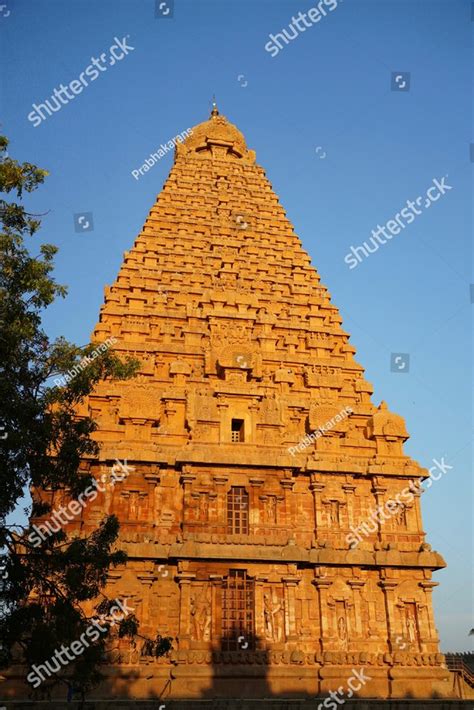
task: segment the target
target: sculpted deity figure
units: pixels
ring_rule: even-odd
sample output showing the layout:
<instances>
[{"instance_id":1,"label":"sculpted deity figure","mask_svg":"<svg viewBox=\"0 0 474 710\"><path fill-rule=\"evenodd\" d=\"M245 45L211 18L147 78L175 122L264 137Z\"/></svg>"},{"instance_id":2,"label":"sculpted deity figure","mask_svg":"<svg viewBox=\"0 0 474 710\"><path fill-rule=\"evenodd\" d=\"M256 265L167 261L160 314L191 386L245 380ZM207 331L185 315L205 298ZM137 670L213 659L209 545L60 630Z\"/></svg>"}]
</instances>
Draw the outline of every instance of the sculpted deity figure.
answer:
<instances>
[{"instance_id":1,"label":"sculpted deity figure","mask_svg":"<svg viewBox=\"0 0 474 710\"><path fill-rule=\"evenodd\" d=\"M339 501L331 501L330 508L330 521L332 525L339 525L340 520L339 509Z\"/></svg>"},{"instance_id":2,"label":"sculpted deity figure","mask_svg":"<svg viewBox=\"0 0 474 710\"><path fill-rule=\"evenodd\" d=\"M402 525L406 527L407 523L407 510L406 506L402 505L398 509L395 515L395 518L398 525Z\"/></svg>"},{"instance_id":3,"label":"sculpted deity figure","mask_svg":"<svg viewBox=\"0 0 474 710\"><path fill-rule=\"evenodd\" d=\"M283 632L280 613L282 610L282 605L276 601L272 599L269 593L264 595L264 612L265 634L267 639L273 641L280 642L282 639Z\"/></svg>"},{"instance_id":4,"label":"sculpted deity figure","mask_svg":"<svg viewBox=\"0 0 474 710\"><path fill-rule=\"evenodd\" d=\"M208 588L199 594L197 593L192 595L190 605L192 632L191 639L197 641L206 641L210 640L211 622L211 604L210 589Z\"/></svg>"},{"instance_id":5,"label":"sculpted deity figure","mask_svg":"<svg viewBox=\"0 0 474 710\"><path fill-rule=\"evenodd\" d=\"M266 509L268 522L276 523L276 510L277 504L275 496L269 496L267 503L267 507Z\"/></svg>"},{"instance_id":6,"label":"sculpted deity figure","mask_svg":"<svg viewBox=\"0 0 474 710\"><path fill-rule=\"evenodd\" d=\"M417 639L417 633L416 622L412 615L407 615L406 619L406 623L407 635L410 642L415 642Z\"/></svg>"},{"instance_id":7,"label":"sculpted deity figure","mask_svg":"<svg viewBox=\"0 0 474 710\"><path fill-rule=\"evenodd\" d=\"M199 519L202 521L208 521L209 513L209 500L207 494L201 494L199 498Z\"/></svg>"},{"instance_id":8,"label":"sculpted deity figure","mask_svg":"<svg viewBox=\"0 0 474 710\"><path fill-rule=\"evenodd\" d=\"M345 640L347 636L347 632L346 623L344 617L340 616L337 623L338 629L338 633L340 640Z\"/></svg>"}]
</instances>

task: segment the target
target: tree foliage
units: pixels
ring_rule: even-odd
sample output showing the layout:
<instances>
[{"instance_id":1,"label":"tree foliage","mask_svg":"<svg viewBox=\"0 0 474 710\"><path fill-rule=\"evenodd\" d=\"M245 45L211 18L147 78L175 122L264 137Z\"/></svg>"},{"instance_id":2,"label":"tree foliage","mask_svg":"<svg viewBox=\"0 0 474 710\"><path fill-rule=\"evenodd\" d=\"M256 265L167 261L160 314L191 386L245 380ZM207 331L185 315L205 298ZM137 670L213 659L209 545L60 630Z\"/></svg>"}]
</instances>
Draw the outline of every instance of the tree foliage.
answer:
<instances>
[{"instance_id":1,"label":"tree foliage","mask_svg":"<svg viewBox=\"0 0 474 710\"><path fill-rule=\"evenodd\" d=\"M23 664L26 670L51 658L57 649L79 639L97 616L101 617L104 631L83 653L42 684L41 693L61 681L85 693L101 679L100 667L113 624L104 614L104 605L112 603L103 595L108 569L126 562L126 555L115 548L119 527L115 516L106 517L93 533L85 538L70 539L62 528L35 546L30 543L31 524L7 525L7 516L17 510L26 491L32 491L33 504L23 511L27 519L47 512L50 508L36 490L64 490L74 499L94 483L92 477L79 472L80 458L98 455L98 444L90 437L97 426L89 416L78 416L78 407L100 380L129 378L135 373L138 362L131 360L123 361L108 349L93 360L64 386L51 386L54 375L69 371L97 347L97 343L80 348L62 338L51 341L43 329L41 319L43 311L57 299L66 297L66 288L55 281L53 274L56 246L49 244L36 245L36 256L31 253L27 240L34 241L41 222L39 216L28 213L22 201L24 196L40 186L49 173L29 163L19 163L7 155L8 139L0 137L0 359L0 547L4 552L1 577L0 620L0 667L6 668L15 663ZM134 637L138 634L137 619L130 613L118 623L118 635ZM159 636L155 641L145 640L145 652L160 656L170 648L170 640ZM84 612L85 602L95 603L95 612L89 616Z\"/></svg>"}]
</instances>

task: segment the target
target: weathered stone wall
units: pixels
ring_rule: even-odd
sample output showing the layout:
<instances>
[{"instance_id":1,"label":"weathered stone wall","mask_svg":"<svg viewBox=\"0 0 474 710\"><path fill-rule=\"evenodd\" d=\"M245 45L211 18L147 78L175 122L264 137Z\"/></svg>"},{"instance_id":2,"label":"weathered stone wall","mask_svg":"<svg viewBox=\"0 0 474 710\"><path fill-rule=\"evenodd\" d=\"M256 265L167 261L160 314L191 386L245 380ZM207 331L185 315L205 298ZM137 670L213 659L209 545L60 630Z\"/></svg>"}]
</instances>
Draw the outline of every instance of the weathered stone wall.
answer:
<instances>
[{"instance_id":1,"label":"weathered stone wall","mask_svg":"<svg viewBox=\"0 0 474 710\"><path fill-rule=\"evenodd\" d=\"M438 640L432 609L432 572L445 564L425 541L417 487L407 487L428 472L402 452L408 435L402 418L371 402L372 387L364 377L339 316L262 169L236 128L215 112L176 151L175 164L132 249L127 253L115 283L107 289L94 339L116 338L115 351L141 359L139 376L127 382L101 382L80 411L92 415L98 422L99 459L83 461L83 469L105 480L104 490L67 529L85 534L94 530L104 514L116 513L121 523L120 544L130 555L126 566L110 572L108 595L127 599L141 621L142 634L173 636L174 649L169 659L142 658L140 648L117 638L110 650L109 663L118 690L126 686L137 696L145 696L150 686L158 694L171 676L174 697L201 697L205 692L234 697L246 680L256 697L291 692L319 693L344 684L353 667L366 667L373 680L360 692L369 696L450 695L451 687ZM241 648L232 653L223 648L223 596L230 570L245 571L253 596L247 621L236 628ZM248 531L236 533L228 528L228 495L238 485L248 496ZM122 483L110 483L111 464L118 458L134 468ZM369 518L378 506L389 512L382 521ZM241 439L233 442L232 425L241 421ZM62 494L53 495L53 508L62 502ZM249 682L248 668L257 668Z\"/></svg>"}]
</instances>

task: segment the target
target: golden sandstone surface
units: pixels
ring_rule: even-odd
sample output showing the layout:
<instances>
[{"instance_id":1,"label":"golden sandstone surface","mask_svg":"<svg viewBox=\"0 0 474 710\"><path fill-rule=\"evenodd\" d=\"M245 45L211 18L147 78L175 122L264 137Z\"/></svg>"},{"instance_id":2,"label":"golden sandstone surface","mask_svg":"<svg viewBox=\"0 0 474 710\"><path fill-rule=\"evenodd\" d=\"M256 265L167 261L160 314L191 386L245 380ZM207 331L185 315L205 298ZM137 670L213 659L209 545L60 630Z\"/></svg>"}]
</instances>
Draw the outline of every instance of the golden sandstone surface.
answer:
<instances>
[{"instance_id":1,"label":"golden sandstone surface","mask_svg":"<svg viewBox=\"0 0 474 710\"><path fill-rule=\"evenodd\" d=\"M361 697L448 696L450 688L432 611L432 572L445 564L426 542L421 519L419 488L412 484L429 473L402 451L408 435L402 418L371 402L372 385L365 379L339 315L268 180L240 131L214 108L209 120L195 127L184 143L177 145L173 167L112 287L107 287L94 342L116 337L115 352L140 359L140 373L132 380L100 383L81 411L98 421L99 458L82 463L98 479L109 474L115 460L126 461L131 473L122 482L107 486L67 530L88 535L106 514L117 514L121 525L119 545L130 555L126 566L110 571L107 593L112 598L126 598L140 620L142 633L154 638L157 633L173 637L173 652L159 660L145 655L140 645L117 639L110 651L108 677L97 695L174 698L251 697L322 695L346 683L355 668L371 678L358 690ZM379 509L389 510L384 519L370 514Z\"/></svg>"}]
</instances>

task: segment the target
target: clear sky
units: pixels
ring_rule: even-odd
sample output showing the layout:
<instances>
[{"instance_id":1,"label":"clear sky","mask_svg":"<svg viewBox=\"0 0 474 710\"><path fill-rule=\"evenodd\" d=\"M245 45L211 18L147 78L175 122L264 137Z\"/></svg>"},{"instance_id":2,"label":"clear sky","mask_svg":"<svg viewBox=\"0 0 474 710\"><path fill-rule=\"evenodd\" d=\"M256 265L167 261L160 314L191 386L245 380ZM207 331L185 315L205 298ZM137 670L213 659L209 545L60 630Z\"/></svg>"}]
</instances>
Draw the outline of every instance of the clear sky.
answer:
<instances>
[{"instance_id":1,"label":"clear sky","mask_svg":"<svg viewBox=\"0 0 474 710\"><path fill-rule=\"evenodd\" d=\"M390 409L405 416L410 437L405 450L427 468L442 458L451 467L421 498L428 543L444 555L449 567L434 577L441 584L434 592L435 612L443 650L468 650L472 625L472 452L471 297L471 124L471 2L467 0L328 0L324 15L303 29L275 55L264 46L298 14L318 5L317 0L176 0L156 9L154 0L5 0L0 9L2 129L11 140L10 156L35 163L51 172L45 186L27 200L32 211L46 212L40 238L60 246L56 274L59 281L69 285L69 296L49 309L44 320L48 332L85 345L97 319L105 285L113 282L125 251L131 246L170 169L173 155L169 153L137 180L131 175L160 144L207 118L214 92L222 113L239 126L263 166L341 314L367 376L375 388L374 401L386 400ZM436 178L444 193L352 270L344 260L350 249L367 241L378 224L384 225L431 186ZM27 117L38 104L75 79L68 102L40 123ZM115 49L116 61L107 59L115 38L132 49ZM399 359L390 369L391 354L410 354L409 363ZM107 69L90 63L106 52Z\"/></svg>"}]
</instances>

